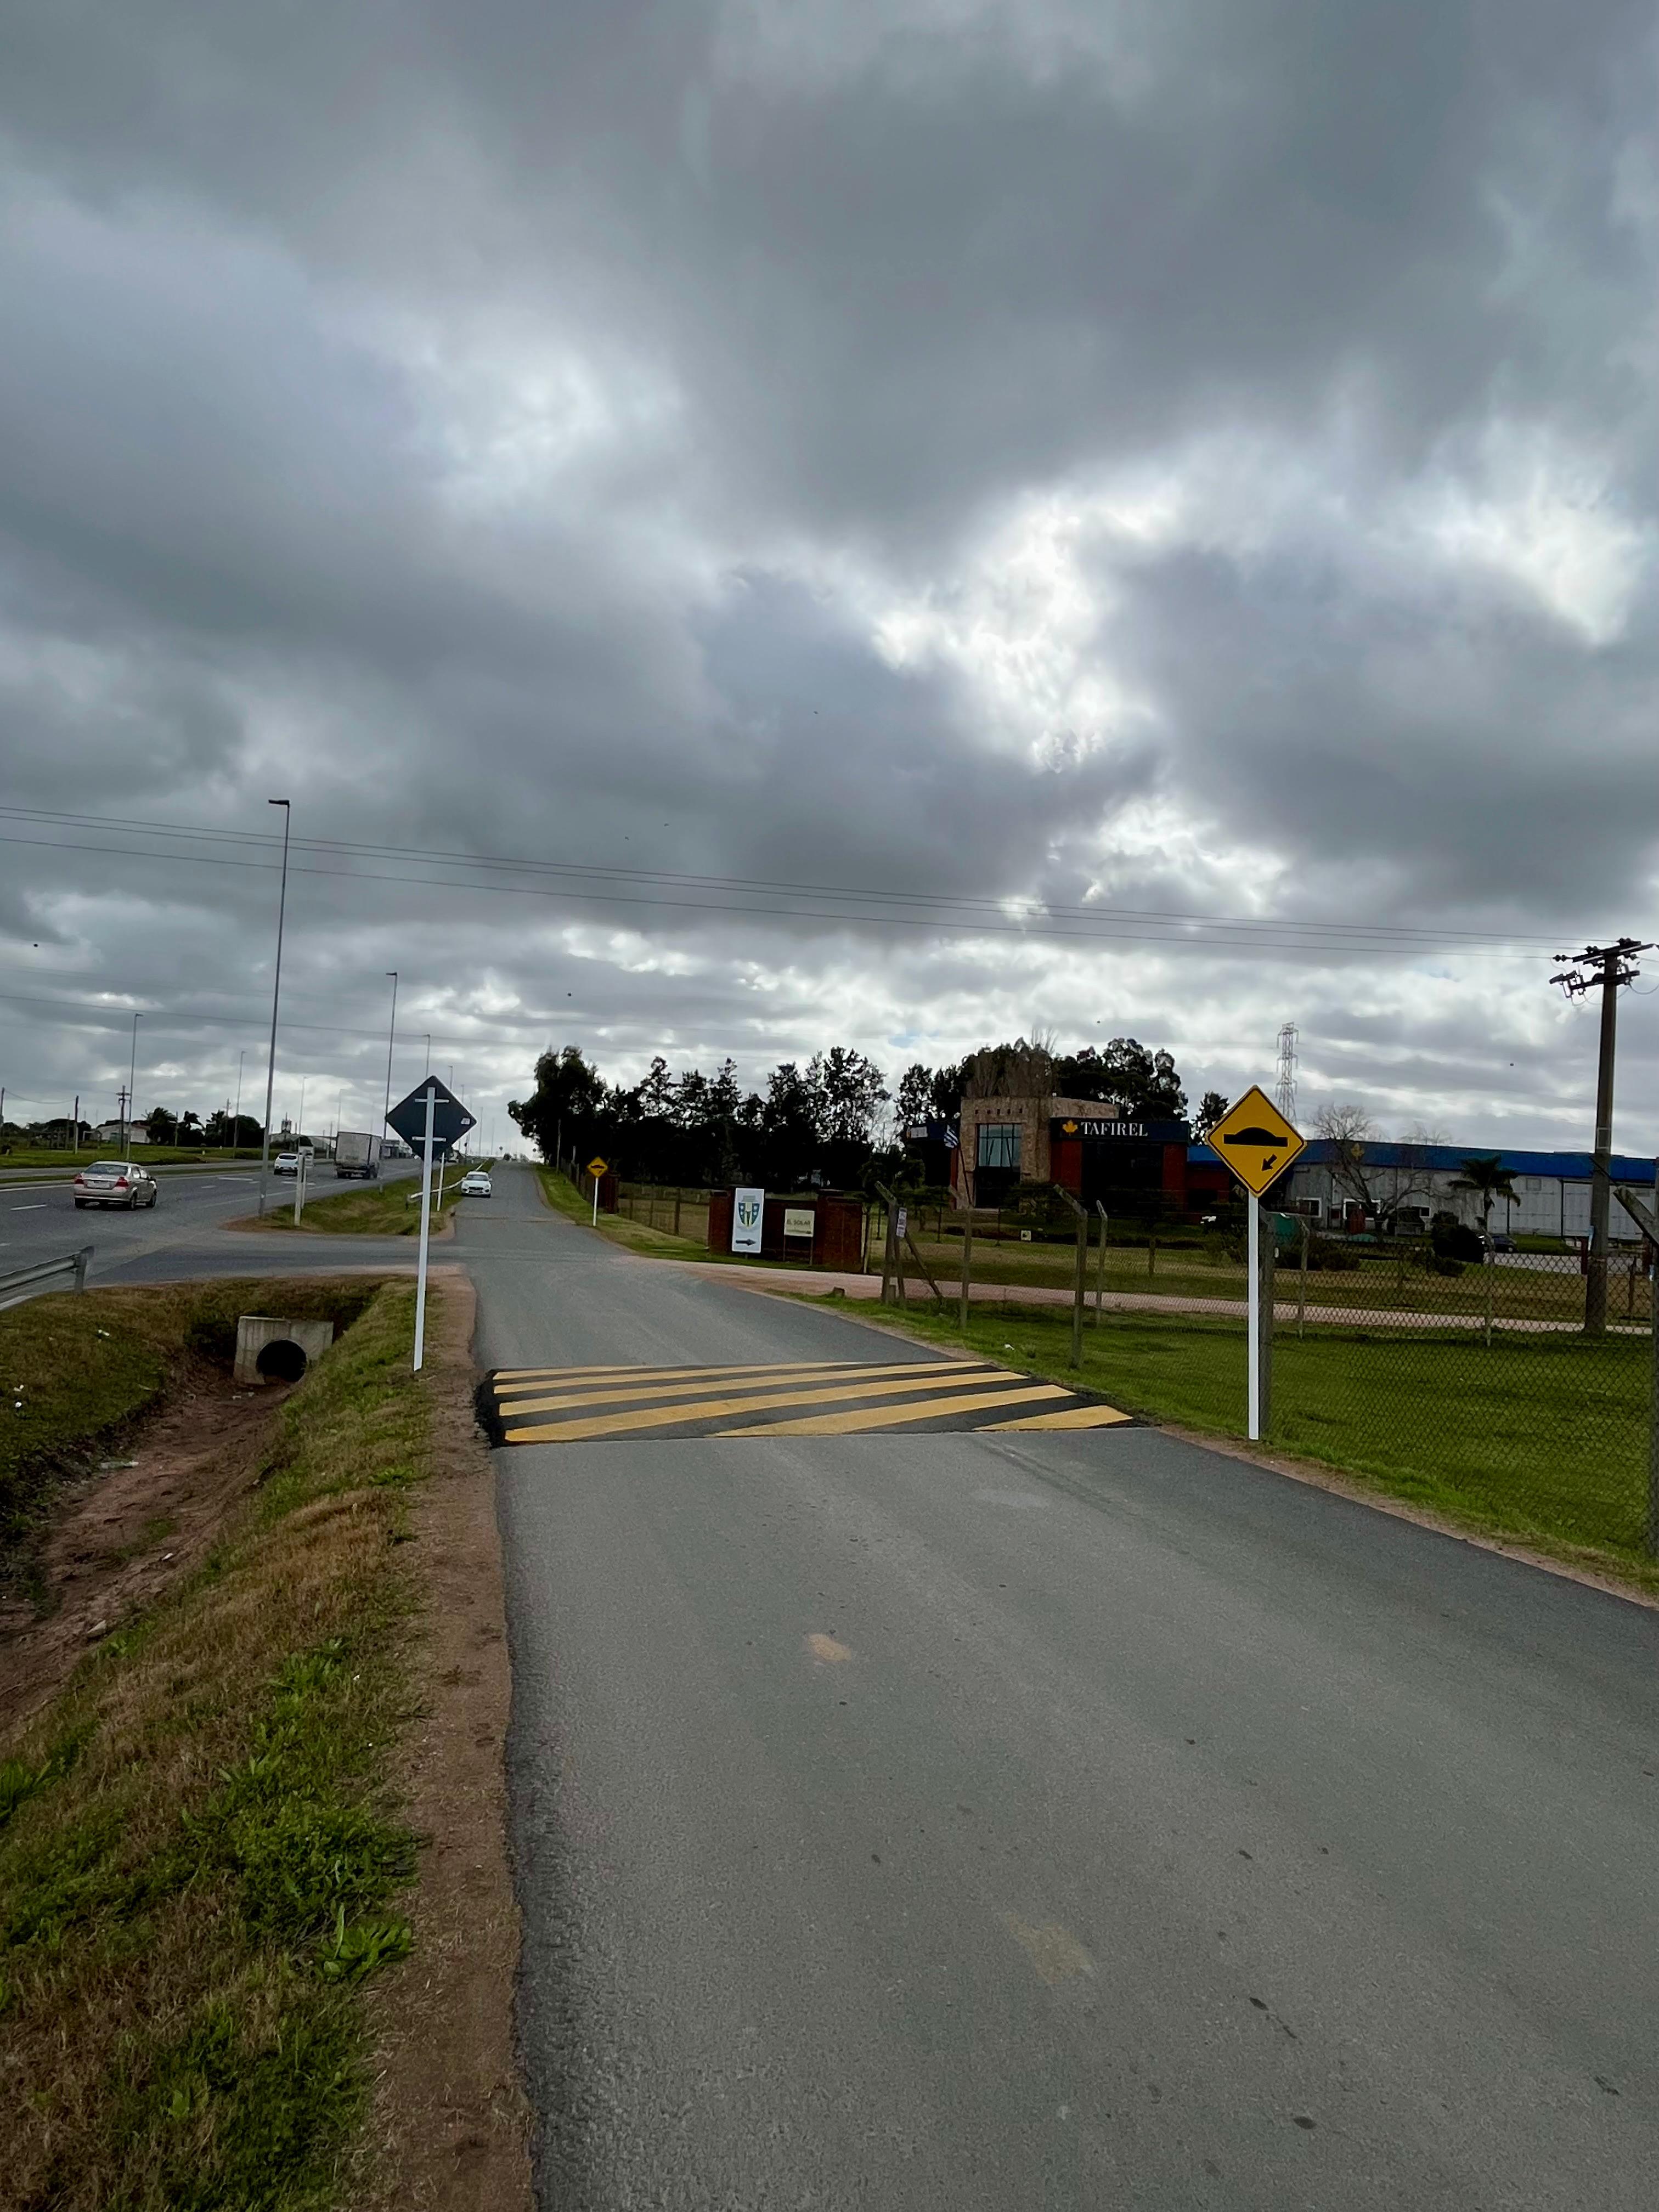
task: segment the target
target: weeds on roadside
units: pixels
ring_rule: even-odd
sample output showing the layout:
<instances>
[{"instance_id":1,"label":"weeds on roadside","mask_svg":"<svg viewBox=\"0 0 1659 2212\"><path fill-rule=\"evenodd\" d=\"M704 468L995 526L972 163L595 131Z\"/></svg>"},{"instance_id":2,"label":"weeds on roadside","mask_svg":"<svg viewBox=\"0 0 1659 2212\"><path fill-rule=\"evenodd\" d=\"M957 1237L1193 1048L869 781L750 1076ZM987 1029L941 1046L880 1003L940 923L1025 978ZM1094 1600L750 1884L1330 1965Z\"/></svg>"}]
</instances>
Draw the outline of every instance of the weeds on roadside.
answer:
<instances>
[{"instance_id":1,"label":"weeds on roadside","mask_svg":"<svg viewBox=\"0 0 1659 2212\"><path fill-rule=\"evenodd\" d=\"M414 1942L395 1902L415 1870L417 1844L387 1798L386 1753L404 1716L398 1654L412 1593L400 1563L406 1486L425 1469L425 1401L407 1370L410 1296L388 1287L285 1407L266 1481L211 1561L149 1615L102 1644L0 1767L0 2102L9 2114L0 2204L16 2212L322 2205L337 2195L363 2086L360 1984Z\"/></svg>"}]
</instances>

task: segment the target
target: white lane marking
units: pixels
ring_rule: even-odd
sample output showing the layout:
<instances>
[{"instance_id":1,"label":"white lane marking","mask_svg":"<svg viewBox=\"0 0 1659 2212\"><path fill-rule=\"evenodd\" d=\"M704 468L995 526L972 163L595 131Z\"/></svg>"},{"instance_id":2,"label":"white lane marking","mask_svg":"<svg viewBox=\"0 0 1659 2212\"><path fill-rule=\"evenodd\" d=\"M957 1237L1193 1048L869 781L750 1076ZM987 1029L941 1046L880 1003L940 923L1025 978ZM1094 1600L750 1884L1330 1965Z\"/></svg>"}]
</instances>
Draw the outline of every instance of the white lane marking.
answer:
<instances>
[{"instance_id":1,"label":"white lane marking","mask_svg":"<svg viewBox=\"0 0 1659 2212\"><path fill-rule=\"evenodd\" d=\"M46 1204L44 1200L26 1206L14 1206L7 1210L15 1211L46 1210Z\"/></svg>"}]
</instances>

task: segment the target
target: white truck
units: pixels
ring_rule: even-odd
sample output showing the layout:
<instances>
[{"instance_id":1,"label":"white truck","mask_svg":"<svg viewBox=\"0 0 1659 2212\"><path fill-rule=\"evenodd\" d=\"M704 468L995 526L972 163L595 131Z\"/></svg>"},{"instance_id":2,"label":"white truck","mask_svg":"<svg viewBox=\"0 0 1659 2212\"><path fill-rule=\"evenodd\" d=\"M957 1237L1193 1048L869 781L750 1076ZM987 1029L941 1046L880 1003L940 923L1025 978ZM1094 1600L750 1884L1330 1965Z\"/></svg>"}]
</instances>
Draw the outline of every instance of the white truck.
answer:
<instances>
[{"instance_id":1,"label":"white truck","mask_svg":"<svg viewBox=\"0 0 1659 2212\"><path fill-rule=\"evenodd\" d=\"M373 1133L340 1130L337 1135L335 1151L335 1172L337 1178L360 1177L365 1179L377 1179L380 1172L380 1141Z\"/></svg>"}]
</instances>

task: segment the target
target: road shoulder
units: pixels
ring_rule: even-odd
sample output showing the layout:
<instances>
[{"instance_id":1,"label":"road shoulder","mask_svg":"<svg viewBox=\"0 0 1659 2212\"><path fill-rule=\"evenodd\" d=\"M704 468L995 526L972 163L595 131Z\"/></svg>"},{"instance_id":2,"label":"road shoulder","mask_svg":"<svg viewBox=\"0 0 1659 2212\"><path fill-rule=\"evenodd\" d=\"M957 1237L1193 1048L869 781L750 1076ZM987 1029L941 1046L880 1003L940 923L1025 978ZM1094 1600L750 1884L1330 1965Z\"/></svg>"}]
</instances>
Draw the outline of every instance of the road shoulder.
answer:
<instances>
[{"instance_id":1,"label":"road shoulder","mask_svg":"<svg viewBox=\"0 0 1659 2212\"><path fill-rule=\"evenodd\" d=\"M409 1686L416 1715L400 1751L400 1777L412 1826L428 1840L412 1914L417 1941L409 1965L375 1989L374 2006L380 2056L371 2125L378 2157L366 2206L523 2212L530 2206L529 2120L514 2045L513 2007L521 1934L507 1852L505 1744L511 1691L493 1461L473 1420L471 1351L477 1298L462 1271L446 1267L430 1337L434 1473L416 1501L410 1530L421 1546L427 1610Z\"/></svg>"}]
</instances>

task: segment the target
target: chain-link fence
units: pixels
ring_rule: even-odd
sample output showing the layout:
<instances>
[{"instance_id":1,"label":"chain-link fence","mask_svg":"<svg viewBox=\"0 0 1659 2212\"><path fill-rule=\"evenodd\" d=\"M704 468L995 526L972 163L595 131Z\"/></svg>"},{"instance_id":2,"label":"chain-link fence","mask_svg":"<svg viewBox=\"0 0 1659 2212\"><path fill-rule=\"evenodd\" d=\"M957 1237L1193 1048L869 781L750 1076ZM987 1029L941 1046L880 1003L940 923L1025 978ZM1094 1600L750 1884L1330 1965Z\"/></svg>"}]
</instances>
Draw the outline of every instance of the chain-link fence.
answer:
<instances>
[{"instance_id":1,"label":"chain-link fence","mask_svg":"<svg viewBox=\"0 0 1659 2212\"><path fill-rule=\"evenodd\" d=\"M1487 1249L1465 1261L1424 1242L1374 1252L1323 1251L1303 1231L1270 1269L1273 1344L1266 1439L1316 1445L1322 1430L1344 1437L1346 1463L1388 1476L1393 1488L1571 1542L1641 1553L1659 1548L1651 1492L1656 1408L1651 1267L1640 1247L1613 1248L1601 1269L1577 1252Z\"/></svg>"}]
</instances>

